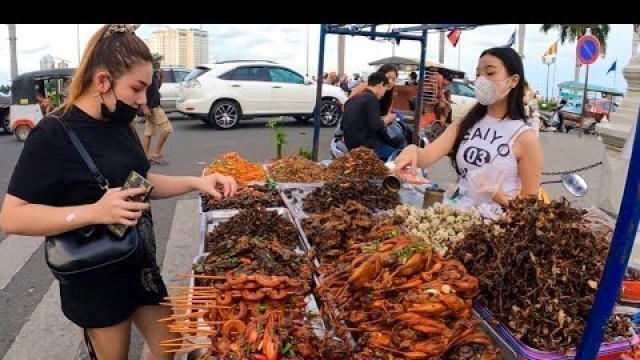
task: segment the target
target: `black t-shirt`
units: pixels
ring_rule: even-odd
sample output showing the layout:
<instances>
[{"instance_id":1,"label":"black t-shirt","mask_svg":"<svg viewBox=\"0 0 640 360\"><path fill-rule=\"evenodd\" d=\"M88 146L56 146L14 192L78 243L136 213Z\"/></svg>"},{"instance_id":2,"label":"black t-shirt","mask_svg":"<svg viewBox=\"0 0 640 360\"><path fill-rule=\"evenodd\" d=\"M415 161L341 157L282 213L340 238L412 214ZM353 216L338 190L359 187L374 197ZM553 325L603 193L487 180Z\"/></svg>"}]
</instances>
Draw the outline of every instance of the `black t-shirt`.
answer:
<instances>
[{"instance_id":1,"label":"black t-shirt","mask_svg":"<svg viewBox=\"0 0 640 360\"><path fill-rule=\"evenodd\" d=\"M160 106L161 102L161 95L159 91L160 85L158 76L154 74L152 78L152 82L147 88L146 94L147 100L147 106L151 109L155 108Z\"/></svg>"},{"instance_id":2,"label":"black t-shirt","mask_svg":"<svg viewBox=\"0 0 640 360\"><path fill-rule=\"evenodd\" d=\"M40 121L26 140L9 185L8 193L30 203L57 206L67 206L94 203L100 199L104 193L59 122L56 118L46 117ZM69 113L62 116L62 120L74 131L111 187L120 187L133 169L146 178L150 166L137 137L129 124L120 124L96 120L77 107L73 107Z\"/></svg>"},{"instance_id":3,"label":"black t-shirt","mask_svg":"<svg viewBox=\"0 0 640 360\"><path fill-rule=\"evenodd\" d=\"M375 149L384 144L385 126L384 122L381 118L380 107L379 101L374 93L366 88L362 93L358 94L351 98L345 103L344 110L341 122L341 126L344 131L344 138L346 146L350 150L362 146Z\"/></svg>"}]
</instances>

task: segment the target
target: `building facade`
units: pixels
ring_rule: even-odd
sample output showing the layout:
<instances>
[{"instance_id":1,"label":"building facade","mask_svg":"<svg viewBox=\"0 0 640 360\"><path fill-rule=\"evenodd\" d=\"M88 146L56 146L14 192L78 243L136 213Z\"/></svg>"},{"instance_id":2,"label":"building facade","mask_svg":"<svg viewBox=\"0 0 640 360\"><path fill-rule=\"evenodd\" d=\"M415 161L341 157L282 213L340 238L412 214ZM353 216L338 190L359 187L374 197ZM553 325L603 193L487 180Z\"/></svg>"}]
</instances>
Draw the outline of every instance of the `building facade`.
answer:
<instances>
[{"instance_id":1,"label":"building facade","mask_svg":"<svg viewBox=\"0 0 640 360\"><path fill-rule=\"evenodd\" d=\"M47 70L57 68L69 68L70 61L64 59L58 58L48 54L48 55L43 56L40 60L40 70Z\"/></svg>"},{"instance_id":2,"label":"building facade","mask_svg":"<svg viewBox=\"0 0 640 360\"><path fill-rule=\"evenodd\" d=\"M200 29L175 29L168 27L154 31L151 37L145 41L152 53L159 53L164 57L161 63L162 66L182 66L192 69L199 64L204 63L208 63L209 59L208 32Z\"/></svg>"}]
</instances>

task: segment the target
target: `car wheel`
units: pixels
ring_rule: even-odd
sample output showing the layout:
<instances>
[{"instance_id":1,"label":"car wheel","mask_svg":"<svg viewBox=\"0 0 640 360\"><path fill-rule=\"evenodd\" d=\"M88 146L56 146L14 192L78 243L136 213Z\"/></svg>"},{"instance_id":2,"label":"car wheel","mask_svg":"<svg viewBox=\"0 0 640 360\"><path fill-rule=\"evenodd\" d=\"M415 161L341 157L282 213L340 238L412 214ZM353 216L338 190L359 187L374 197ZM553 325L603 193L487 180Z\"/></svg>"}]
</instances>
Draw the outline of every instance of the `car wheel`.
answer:
<instances>
[{"instance_id":1,"label":"car wheel","mask_svg":"<svg viewBox=\"0 0 640 360\"><path fill-rule=\"evenodd\" d=\"M3 113L1 117L2 121L2 128L3 128L5 133L10 134L12 134L10 123L9 111L7 111Z\"/></svg>"},{"instance_id":2,"label":"car wheel","mask_svg":"<svg viewBox=\"0 0 640 360\"><path fill-rule=\"evenodd\" d=\"M14 134L19 141L25 141L29 135L31 131L30 127L26 125L21 125L16 128L16 129Z\"/></svg>"},{"instance_id":3,"label":"car wheel","mask_svg":"<svg viewBox=\"0 0 640 360\"><path fill-rule=\"evenodd\" d=\"M214 103L209 114L209 122L214 126L219 129L225 130L230 129L236 126L241 116L241 112L240 108L238 104L232 101L225 100Z\"/></svg>"},{"instance_id":4,"label":"car wheel","mask_svg":"<svg viewBox=\"0 0 640 360\"><path fill-rule=\"evenodd\" d=\"M331 100L322 100L319 113L320 113L320 125L323 127L332 127L336 125L342 115L342 109L338 102Z\"/></svg>"},{"instance_id":5,"label":"car wheel","mask_svg":"<svg viewBox=\"0 0 640 360\"><path fill-rule=\"evenodd\" d=\"M592 135L596 133L596 123L592 123L588 128L587 130L587 134L588 134Z\"/></svg>"}]
</instances>

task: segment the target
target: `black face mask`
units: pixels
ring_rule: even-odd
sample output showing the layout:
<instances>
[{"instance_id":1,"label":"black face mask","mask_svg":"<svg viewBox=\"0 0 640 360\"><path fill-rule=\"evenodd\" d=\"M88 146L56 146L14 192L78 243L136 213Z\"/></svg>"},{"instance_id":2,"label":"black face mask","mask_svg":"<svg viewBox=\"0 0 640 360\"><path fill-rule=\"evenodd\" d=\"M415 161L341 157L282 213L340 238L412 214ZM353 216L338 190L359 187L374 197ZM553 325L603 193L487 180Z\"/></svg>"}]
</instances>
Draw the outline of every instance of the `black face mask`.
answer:
<instances>
[{"instance_id":1,"label":"black face mask","mask_svg":"<svg viewBox=\"0 0 640 360\"><path fill-rule=\"evenodd\" d=\"M127 104L117 98L114 91L112 86L112 90L116 99L116 106L114 111L109 110L105 103L103 97L103 101L101 105L101 112L102 116L106 118L115 123L127 124L132 122L137 114L138 109Z\"/></svg>"}]
</instances>

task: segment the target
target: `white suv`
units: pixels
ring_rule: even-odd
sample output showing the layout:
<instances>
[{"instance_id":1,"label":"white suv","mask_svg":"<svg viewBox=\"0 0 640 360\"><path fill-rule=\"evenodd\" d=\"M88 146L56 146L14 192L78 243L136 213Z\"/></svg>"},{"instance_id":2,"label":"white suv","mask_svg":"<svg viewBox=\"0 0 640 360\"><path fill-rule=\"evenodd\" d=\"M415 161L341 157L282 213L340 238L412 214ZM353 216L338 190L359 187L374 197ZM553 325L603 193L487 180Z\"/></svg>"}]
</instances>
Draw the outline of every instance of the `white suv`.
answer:
<instances>
[{"instance_id":1,"label":"white suv","mask_svg":"<svg viewBox=\"0 0 640 360\"><path fill-rule=\"evenodd\" d=\"M204 122L221 129L230 129L237 125L239 120L262 116L292 116L301 122L306 122L312 117L316 99L316 83L288 67L274 62L262 60L234 60L200 65L186 77L180 85L179 97L176 106L178 111L186 115L199 118ZM347 99L347 94L339 87L323 84L322 89L322 100L319 106L321 125L327 127L335 126L342 114L342 106Z\"/></svg>"}]
</instances>

